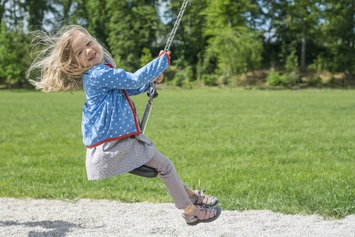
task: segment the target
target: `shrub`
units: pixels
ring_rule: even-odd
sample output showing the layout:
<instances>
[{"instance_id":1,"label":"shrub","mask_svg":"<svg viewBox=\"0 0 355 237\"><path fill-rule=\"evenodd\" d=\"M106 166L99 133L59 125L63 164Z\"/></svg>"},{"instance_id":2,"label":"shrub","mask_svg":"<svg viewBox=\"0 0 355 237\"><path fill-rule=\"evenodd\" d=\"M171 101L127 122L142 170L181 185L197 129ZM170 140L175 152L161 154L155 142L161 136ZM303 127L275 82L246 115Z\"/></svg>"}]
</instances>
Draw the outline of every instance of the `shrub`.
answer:
<instances>
[{"instance_id":1,"label":"shrub","mask_svg":"<svg viewBox=\"0 0 355 237\"><path fill-rule=\"evenodd\" d=\"M210 86L214 86L218 84L217 80L218 81L217 75L213 74L203 74L202 77L202 79L205 84L205 85Z\"/></svg>"},{"instance_id":2,"label":"shrub","mask_svg":"<svg viewBox=\"0 0 355 237\"><path fill-rule=\"evenodd\" d=\"M272 72L270 73L269 73L266 79L268 85L273 86L282 86L286 87L292 85L294 81L294 78L286 74L281 74L278 72Z\"/></svg>"}]
</instances>

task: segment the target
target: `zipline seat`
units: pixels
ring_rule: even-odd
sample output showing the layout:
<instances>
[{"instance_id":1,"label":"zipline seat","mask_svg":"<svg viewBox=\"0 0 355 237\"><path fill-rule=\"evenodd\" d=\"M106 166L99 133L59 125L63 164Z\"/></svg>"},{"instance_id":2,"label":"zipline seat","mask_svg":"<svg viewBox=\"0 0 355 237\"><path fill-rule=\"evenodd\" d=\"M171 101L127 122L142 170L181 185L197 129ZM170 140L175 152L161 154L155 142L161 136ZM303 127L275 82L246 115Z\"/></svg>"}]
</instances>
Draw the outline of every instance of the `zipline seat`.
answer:
<instances>
[{"instance_id":1,"label":"zipline seat","mask_svg":"<svg viewBox=\"0 0 355 237\"><path fill-rule=\"evenodd\" d=\"M158 173L159 172L155 169L154 168L143 165L143 166L137 168L129 172L129 173L140 176L148 178L153 178L157 177Z\"/></svg>"}]
</instances>

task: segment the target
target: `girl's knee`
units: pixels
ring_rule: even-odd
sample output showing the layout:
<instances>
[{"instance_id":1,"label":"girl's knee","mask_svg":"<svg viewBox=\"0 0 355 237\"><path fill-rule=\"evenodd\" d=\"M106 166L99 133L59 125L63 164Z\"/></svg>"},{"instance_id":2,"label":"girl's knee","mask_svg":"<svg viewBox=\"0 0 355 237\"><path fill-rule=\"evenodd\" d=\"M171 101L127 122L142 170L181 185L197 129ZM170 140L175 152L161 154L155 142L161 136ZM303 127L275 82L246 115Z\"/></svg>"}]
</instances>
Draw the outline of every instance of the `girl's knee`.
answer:
<instances>
[{"instance_id":1,"label":"girl's knee","mask_svg":"<svg viewBox=\"0 0 355 237\"><path fill-rule=\"evenodd\" d=\"M154 168L158 171L160 175L166 175L172 172L175 172L175 168L173 163L168 159L160 153L157 151L155 155L150 161L145 164L148 166Z\"/></svg>"},{"instance_id":2,"label":"girl's knee","mask_svg":"<svg viewBox=\"0 0 355 237\"><path fill-rule=\"evenodd\" d=\"M168 159L167 158L164 162L164 164L162 166L161 175L166 175L172 173L170 172L175 172L175 168L173 163Z\"/></svg>"}]
</instances>

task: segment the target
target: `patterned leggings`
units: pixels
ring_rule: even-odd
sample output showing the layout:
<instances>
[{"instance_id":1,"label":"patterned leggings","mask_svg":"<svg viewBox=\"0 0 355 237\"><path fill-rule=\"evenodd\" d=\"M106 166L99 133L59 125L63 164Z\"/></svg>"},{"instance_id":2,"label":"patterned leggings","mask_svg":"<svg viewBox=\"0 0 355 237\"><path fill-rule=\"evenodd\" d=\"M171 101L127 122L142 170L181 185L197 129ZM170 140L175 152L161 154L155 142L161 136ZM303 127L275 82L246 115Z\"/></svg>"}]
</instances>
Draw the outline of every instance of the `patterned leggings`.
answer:
<instances>
[{"instance_id":1,"label":"patterned leggings","mask_svg":"<svg viewBox=\"0 0 355 237\"><path fill-rule=\"evenodd\" d=\"M165 185L170 195L174 201L175 205L178 209L185 209L188 205L192 203L187 194L185 190L186 186L179 177L173 164L173 163L158 151L156 149L156 152L151 160L144 165L154 168L158 171L158 175Z\"/></svg>"}]
</instances>

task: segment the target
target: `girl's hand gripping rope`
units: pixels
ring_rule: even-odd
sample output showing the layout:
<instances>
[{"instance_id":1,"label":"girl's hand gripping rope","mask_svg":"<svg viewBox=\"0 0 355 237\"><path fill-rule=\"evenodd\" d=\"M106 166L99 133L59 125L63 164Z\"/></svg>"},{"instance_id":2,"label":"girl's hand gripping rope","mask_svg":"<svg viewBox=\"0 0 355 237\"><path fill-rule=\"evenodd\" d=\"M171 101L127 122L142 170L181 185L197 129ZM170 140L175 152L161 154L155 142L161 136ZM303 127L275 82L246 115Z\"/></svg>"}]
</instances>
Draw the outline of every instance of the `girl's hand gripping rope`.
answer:
<instances>
[{"instance_id":1,"label":"girl's hand gripping rope","mask_svg":"<svg viewBox=\"0 0 355 237\"><path fill-rule=\"evenodd\" d=\"M158 97L158 93L155 88L156 85L161 83L163 81L164 75L165 74L162 74L160 75L155 79L153 83L154 86L150 88L150 89L147 93L148 97L151 97L152 94L152 98L156 98Z\"/></svg>"},{"instance_id":2,"label":"girl's hand gripping rope","mask_svg":"<svg viewBox=\"0 0 355 237\"><path fill-rule=\"evenodd\" d=\"M151 98L151 100L158 97L158 94L155 87L156 85L161 83L163 81L164 75L165 74L162 74L158 76L154 81L151 88L150 89L147 93L147 96ZM159 57L163 55L164 53L167 56L169 65L170 65L170 61L171 59L170 57L171 51L168 50L168 51L161 50L158 56Z\"/></svg>"},{"instance_id":3,"label":"girl's hand gripping rope","mask_svg":"<svg viewBox=\"0 0 355 237\"><path fill-rule=\"evenodd\" d=\"M161 50L158 56L159 57L163 55L164 54L168 57L169 63L170 66L170 57L171 51L165 51ZM165 74L162 74L154 80L154 84L159 84L163 81L164 75Z\"/></svg>"},{"instance_id":4,"label":"girl's hand gripping rope","mask_svg":"<svg viewBox=\"0 0 355 237\"><path fill-rule=\"evenodd\" d=\"M158 76L154 81L155 84L159 84L163 81L164 77L164 74L162 74Z\"/></svg>"},{"instance_id":5,"label":"girl's hand gripping rope","mask_svg":"<svg viewBox=\"0 0 355 237\"><path fill-rule=\"evenodd\" d=\"M168 64L170 65L170 63L171 57L170 59L171 51L170 50L164 51L165 50L161 50L158 56L159 57L164 54L167 56L168 60Z\"/></svg>"}]
</instances>

